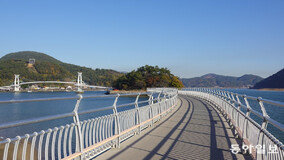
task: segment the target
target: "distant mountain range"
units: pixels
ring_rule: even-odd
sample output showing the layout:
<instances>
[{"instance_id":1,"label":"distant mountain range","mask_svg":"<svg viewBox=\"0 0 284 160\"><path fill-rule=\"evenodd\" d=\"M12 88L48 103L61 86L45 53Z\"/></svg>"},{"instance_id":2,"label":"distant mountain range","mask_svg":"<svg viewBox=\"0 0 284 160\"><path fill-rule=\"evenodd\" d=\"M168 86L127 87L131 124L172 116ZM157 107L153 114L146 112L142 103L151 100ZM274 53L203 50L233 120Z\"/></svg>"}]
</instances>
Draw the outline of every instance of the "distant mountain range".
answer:
<instances>
[{"instance_id":1,"label":"distant mountain range","mask_svg":"<svg viewBox=\"0 0 284 160\"><path fill-rule=\"evenodd\" d=\"M124 74L113 70L107 69L94 69L80 66L66 63L60 61L46 54L32 51L22 51L8 54L0 58L0 86L9 85L13 82L14 78L14 74L20 74L20 80L29 81L41 80L66 81L75 81L77 77L77 72L83 72L83 81L88 84L92 85L111 86L113 81ZM29 59L35 59L35 63L31 65L29 63Z\"/></svg>"},{"instance_id":2,"label":"distant mountain range","mask_svg":"<svg viewBox=\"0 0 284 160\"><path fill-rule=\"evenodd\" d=\"M83 81L88 84L95 85L111 86L115 80L125 74L114 70L108 69L94 69L71 64L65 63L58 60L50 56L43 53L31 51L22 51L8 54L0 58L0 86L9 85L13 82L14 78L14 74L20 74L20 79L24 81L39 80L69 81L76 80L77 72L83 72ZM226 76L214 74L207 74L200 77L190 78L180 78L185 87L251 87L256 89L263 88L284 88L284 67L282 70L271 76L265 79L261 77L254 75L247 74L240 77ZM35 63L33 65L29 65L29 59L35 59Z\"/></svg>"},{"instance_id":3,"label":"distant mountain range","mask_svg":"<svg viewBox=\"0 0 284 160\"><path fill-rule=\"evenodd\" d=\"M259 82L255 84L253 88L255 89L270 88L284 88L284 67L283 69L269 77L264 79Z\"/></svg>"},{"instance_id":4,"label":"distant mountain range","mask_svg":"<svg viewBox=\"0 0 284 160\"><path fill-rule=\"evenodd\" d=\"M237 88L244 87L250 87L254 86L257 82L261 81L263 78L259 76L248 74L244 75L240 77L227 76L210 73L211 74L207 74L200 77L190 78L182 78L181 80L183 83L185 87L227 87L225 88L231 87L235 88L236 86Z\"/></svg>"}]
</instances>

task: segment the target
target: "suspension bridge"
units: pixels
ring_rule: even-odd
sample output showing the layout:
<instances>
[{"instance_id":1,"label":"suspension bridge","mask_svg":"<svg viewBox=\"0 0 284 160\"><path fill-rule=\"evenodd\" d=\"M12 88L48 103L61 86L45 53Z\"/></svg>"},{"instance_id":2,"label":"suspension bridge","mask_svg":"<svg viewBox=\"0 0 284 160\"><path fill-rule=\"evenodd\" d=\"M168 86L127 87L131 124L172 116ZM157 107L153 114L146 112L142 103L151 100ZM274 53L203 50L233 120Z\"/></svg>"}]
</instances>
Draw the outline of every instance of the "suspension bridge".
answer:
<instances>
[{"instance_id":1,"label":"suspension bridge","mask_svg":"<svg viewBox=\"0 0 284 160\"><path fill-rule=\"evenodd\" d=\"M62 159L66 160L85 159L195 159L243 159L280 160L284 159L284 147L281 141L276 138L269 129L268 125L273 126L275 130L283 135L284 129L284 125L276 120L270 118L266 111L266 106L284 107L284 103L261 98L248 96L217 89L199 88L195 88L184 90L178 90L170 88L151 88L145 93L140 93L109 95L79 95L76 97L63 97L43 99L33 99L0 101L0 104L19 103L24 103L38 101L42 101L77 100L73 111L69 113L55 115L0 124L0 130L69 117L73 117L73 123L28 134L4 139L0 141L0 146L3 146L0 155L3 160L12 159L53 159ZM84 99L108 98L114 97L113 105L108 107L79 111L80 105ZM112 113L102 116L94 117L90 119L82 121L80 119L84 114L95 113L103 113L108 110ZM136 96L135 102L124 104L118 103L119 99L125 96ZM147 100L142 100L138 99L144 94L148 96ZM133 105L133 109L128 107Z\"/></svg>"},{"instance_id":2,"label":"suspension bridge","mask_svg":"<svg viewBox=\"0 0 284 160\"><path fill-rule=\"evenodd\" d=\"M78 72L78 74L77 81L75 82L56 81L38 81L24 82L20 82L20 75L16 75L15 73L14 83L13 84L8 86L4 86L0 87L0 90L13 90L15 92L19 92L21 87L21 85L39 84L67 84L76 86L78 92L82 92L83 91L82 88L95 88L102 89L106 89L109 87L99 86L89 85L85 83L84 82L82 79L82 72Z\"/></svg>"}]
</instances>

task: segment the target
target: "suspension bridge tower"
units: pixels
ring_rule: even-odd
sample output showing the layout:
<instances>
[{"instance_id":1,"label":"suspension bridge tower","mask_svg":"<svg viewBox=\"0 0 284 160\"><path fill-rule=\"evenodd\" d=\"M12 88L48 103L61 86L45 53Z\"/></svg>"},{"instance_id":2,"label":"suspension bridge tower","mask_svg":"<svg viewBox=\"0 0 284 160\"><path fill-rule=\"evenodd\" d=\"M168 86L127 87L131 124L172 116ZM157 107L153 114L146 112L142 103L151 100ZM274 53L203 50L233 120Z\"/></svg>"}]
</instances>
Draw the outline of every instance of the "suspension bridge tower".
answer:
<instances>
[{"instance_id":1,"label":"suspension bridge tower","mask_svg":"<svg viewBox=\"0 0 284 160\"><path fill-rule=\"evenodd\" d=\"M83 92L82 88L83 86L82 73L83 72L78 72L77 85L77 91L78 93L82 93Z\"/></svg>"},{"instance_id":2,"label":"suspension bridge tower","mask_svg":"<svg viewBox=\"0 0 284 160\"><path fill-rule=\"evenodd\" d=\"M20 86L19 75L16 75L15 73L14 86L14 90L15 92L19 92L20 90Z\"/></svg>"}]
</instances>

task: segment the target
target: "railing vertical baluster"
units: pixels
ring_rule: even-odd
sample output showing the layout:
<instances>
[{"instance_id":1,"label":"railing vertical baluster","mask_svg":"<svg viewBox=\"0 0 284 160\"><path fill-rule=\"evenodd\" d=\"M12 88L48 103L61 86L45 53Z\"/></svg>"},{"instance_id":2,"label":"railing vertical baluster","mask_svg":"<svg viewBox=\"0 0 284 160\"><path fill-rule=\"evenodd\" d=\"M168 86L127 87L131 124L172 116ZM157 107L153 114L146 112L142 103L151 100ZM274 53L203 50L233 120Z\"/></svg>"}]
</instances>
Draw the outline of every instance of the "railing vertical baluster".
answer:
<instances>
[{"instance_id":1,"label":"railing vertical baluster","mask_svg":"<svg viewBox=\"0 0 284 160\"><path fill-rule=\"evenodd\" d=\"M108 122L107 120L108 125L107 130L108 128L108 134L107 138L111 137L111 128L112 118L109 114L108 118Z\"/></svg>"},{"instance_id":2,"label":"railing vertical baluster","mask_svg":"<svg viewBox=\"0 0 284 160\"><path fill-rule=\"evenodd\" d=\"M92 144L93 134L92 136L93 130L94 119L91 119L90 127L89 134L89 144L90 146L94 144L93 142Z\"/></svg>"},{"instance_id":3,"label":"railing vertical baluster","mask_svg":"<svg viewBox=\"0 0 284 160\"><path fill-rule=\"evenodd\" d=\"M93 139L92 135L93 131L93 127L94 119L89 120L92 121L90 123L90 127L88 135L89 139L89 146L93 145L92 140ZM92 156L93 154L93 150L92 152L88 152L88 156Z\"/></svg>"},{"instance_id":4,"label":"railing vertical baluster","mask_svg":"<svg viewBox=\"0 0 284 160\"><path fill-rule=\"evenodd\" d=\"M66 157L67 157L67 140L68 134L67 134L69 130L70 126L68 123L65 127L64 137L63 142L63 156Z\"/></svg>"},{"instance_id":5,"label":"railing vertical baluster","mask_svg":"<svg viewBox=\"0 0 284 160\"><path fill-rule=\"evenodd\" d=\"M38 159L42 159L41 155L42 149L42 145L43 137L45 133L45 132L43 129L40 133L40 135L38 147Z\"/></svg>"},{"instance_id":6,"label":"railing vertical baluster","mask_svg":"<svg viewBox=\"0 0 284 160\"><path fill-rule=\"evenodd\" d=\"M92 144L88 144L89 140L89 132L90 132L89 128L91 121L92 120L88 120L87 123L87 125L85 131L85 146L87 147L91 145Z\"/></svg>"},{"instance_id":7,"label":"railing vertical baluster","mask_svg":"<svg viewBox=\"0 0 284 160\"><path fill-rule=\"evenodd\" d=\"M114 134L114 126L113 126L115 118L114 116L111 116L111 136L115 135Z\"/></svg>"},{"instance_id":8,"label":"railing vertical baluster","mask_svg":"<svg viewBox=\"0 0 284 160\"><path fill-rule=\"evenodd\" d=\"M48 159L48 155L49 145L50 141L49 143L50 137L50 135L52 131L52 129L48 129L46 133L47 133L45 144L45 159Z\"/></svg>"},{"instance_id":9,"label":"railing vertical baluster","mask_svg":"<svg viewBox=\"0 0 284 160\"><path fill-rule=\"evenodd\" d=\"M35 131L32 136L33 137L32 140L31 149L30 156L30 160L33 160L34 159L34 155L35 145L36 139L38 135L37 131L36 133Z\"/></svg>"},{"instance_id":10,"label":"railing vertical baluster","mask_svg":"<svg viewBox=\"0 0 284 160\"><path fill-rule=\"evenodd\" d=\"M106 139L105 138L105 126L106 128L105 123L106 125L105 121L106 123L105 119L106 121L106 116L103 116L102 121L101 125L102 124L101 132L102 130L102 140Z\"/></svg>"},{"instance_id":11,"label":"railing vertical baluster","mask_svg":"<svg viewBox=\"0 0 284 160\"><path fill-rule=\"evenodd\" d=\"M26 152L27 148L28 140L30 136L31 135L27 134L26 133L25 138L23 146L22 155L22 160L25 160L26 158Z\"/></svg>"},{"instance_id":12,"label":"railing vertical baluster","mask_svg":"<svg viewBox=\"0 0 284 160\"><path fill-rule=\"evenodd\" d=\"M77 125L73 123L72 122L70 129L68 143L69 155L73 154L72 153L72 138L74 127L75 126Z\"/></svg>"},{"instance_id":13,"label":"railing vertical baluster","mask_svg":"<svg viewBox=\"0 0 284 160\"><path fill-rule=\"evenodd\" d=\"M127 115L127 122L126 129L129 129L130 127L130 122L129 124L130 117L130 113L128 111L126 117Z\"/></svg>"},{"instance_id":14,"label":"railing vertical baluster","mask_svg":"<svg viewBox=\"0 0 284 160\"><path fill-rule=\"evenodd\" d=\"M88 146L86 145L87 144L83 142L86 142L84 140L86 139L85 134L87 132L86 125L87 127L87 122L85 119L82 123L81 121L82 125L81 123L82 138L83 148Z\"/></svg>"},{"instance_id":15,"label":"railing vertical baluster","mask_svg":"<svg viewBox=\"0 0 284 160\"><path fill-rule=\"evenodd\" d=\"M62 144L62 140L61 142L62 138L62 134L64 129L64 126L61 126L60 129L58 138L57 149L57 153L58 151L57 156L58 157L56 158L61 159L61 150L62 146L61 148Z\"/></svg>"},{"instance_id":16,"label":"railing vertical baluster","mask_svg":"<svg viewBox=\"0 0 284 160\"><path fill-rule=\"evenodd\" d=\"M14 146L13 156L13 160L17 160L17 155L19 143L21 139L21 137L19 136L17 136L16 139Z\"/></svg>"},{"instance_id":17,"label":"railing vertical baluster","mask_svg":"<svg viewBox=\"0 0 284 160\"><path fill-rule=\"evenodd\" d=\"M97 121L96 128L95 132L96 130L96 143L100 142L99 141L99 137L100 139L99 134L100 130L99 129L101 121L101 117L99 117Z\"/></svg>"},{"instance_id":18,"label":"railing vertical baluster","mask_svg":"<svg viewBox=\"0 0 284 160\"><path fill-rule=\"evenodd\" d=\"M97 137L96 139L97 135L97 128L98 122L98 118L95 118L93 126L93 144L97 143Z\"/></svg>"},{"instance_id":19,"label":"railing vertical baluster","mask_svg":"<svg viewBox=\"0 0 284 160\"><path fill-rule=\"evenodd\" d=\"M99 125L99 130L98 128L99 136L99 142L101 142L103 138L102 137L103 123L103 119L105 118L101 117Z\"/></svg>"},{"instance_id":20,"label":"railing vertical baluster","mask_svg":"<svg viewBox=\"0 0 284 160\"><path fill-rule=\"evenodd\" d=\"M3 160L7 160L8 156L9 148L11 141L10 137L9 139L8 137L6 140L5 148L4 149Z\"/></svg>"}]
</instances>

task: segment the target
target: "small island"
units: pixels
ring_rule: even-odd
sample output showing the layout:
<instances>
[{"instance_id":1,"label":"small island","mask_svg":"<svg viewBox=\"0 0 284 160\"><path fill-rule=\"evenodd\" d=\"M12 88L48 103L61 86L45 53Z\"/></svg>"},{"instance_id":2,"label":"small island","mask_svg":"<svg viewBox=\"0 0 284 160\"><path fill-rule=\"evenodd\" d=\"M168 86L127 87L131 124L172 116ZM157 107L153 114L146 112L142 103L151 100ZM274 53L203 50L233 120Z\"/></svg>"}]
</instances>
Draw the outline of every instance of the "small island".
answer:
<instances>
[{"instance_id":1,"label":"small island","mask_svg":"<svg viewBox=\"0 0 284 160\"><path fill-rule=\"evenodd\" d=\"M173 75L167 68L160 68L157 66L153 66L145 65L122 76L116 80L115 80L113 84L113 88L120 90L146 90L147 88L160 87L170 87L179 88L179 89L184 87L182 83L177 76Z\"/></svg>"}]
</instances>

